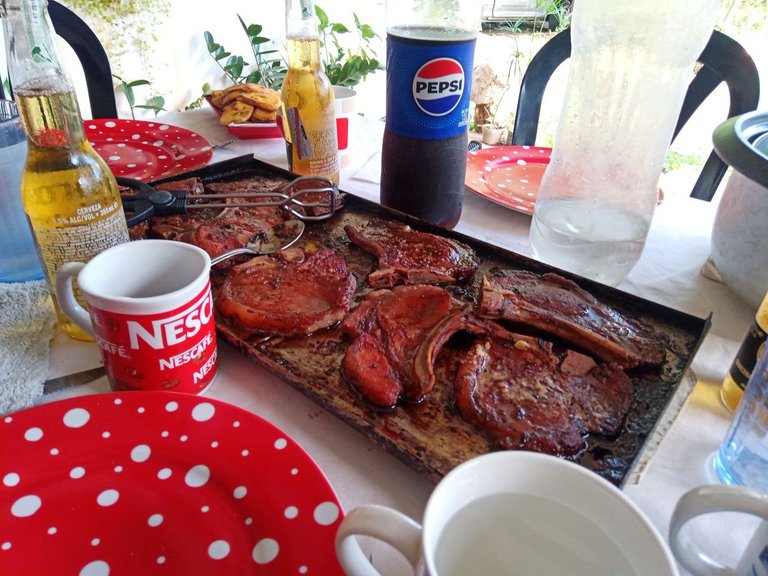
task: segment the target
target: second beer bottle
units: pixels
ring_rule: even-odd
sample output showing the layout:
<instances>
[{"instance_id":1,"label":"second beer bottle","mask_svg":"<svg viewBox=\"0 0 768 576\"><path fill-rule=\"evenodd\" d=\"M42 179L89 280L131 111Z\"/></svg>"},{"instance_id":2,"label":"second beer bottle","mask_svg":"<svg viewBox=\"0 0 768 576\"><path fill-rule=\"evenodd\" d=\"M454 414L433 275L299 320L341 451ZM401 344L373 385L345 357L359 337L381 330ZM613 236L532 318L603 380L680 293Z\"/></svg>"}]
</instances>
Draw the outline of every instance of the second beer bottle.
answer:
<instances>
[{"instance_id":1,"label":"second beer bottle","mask_svg":"<svg viewBox=\"0 0 768 576\"><path fill-rule=\"evenodd\" d=\"M314 175L328 178L337 184L339 180L339 162L333 88L324 70L321 62L317 23L312 0L286 0L286 38L288 58L288 70L281 90L283 122L289 167L292 172L302 175Z\"/></svg>"}]
</instances>

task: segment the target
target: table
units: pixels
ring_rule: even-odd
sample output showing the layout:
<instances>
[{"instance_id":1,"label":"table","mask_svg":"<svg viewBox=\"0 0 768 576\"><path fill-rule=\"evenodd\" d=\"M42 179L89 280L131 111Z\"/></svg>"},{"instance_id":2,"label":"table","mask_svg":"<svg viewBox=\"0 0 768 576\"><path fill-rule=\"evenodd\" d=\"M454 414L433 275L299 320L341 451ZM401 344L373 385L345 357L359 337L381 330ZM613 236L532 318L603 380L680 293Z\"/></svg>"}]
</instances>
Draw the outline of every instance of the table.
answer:
<instances>
[{"instance_id":1,"label":"table","mask_svg":"<svg viewBox=\"0 0 768 576\"><path fill-rule=\"evenodd\" d=\"M642 258L619 288L631 293L702 318L713 312L712 327L691 365L697 381L676 420L637 482L623 488L666 538L673 505L685 491L701 484L716 482L710 460L727 430L731 415L719 400L719 386L755 313L724 286L703 277L699 272L709 254L711 229L716 205L672 194L658 207ZM219 372L207 395L237 405L268 419L300 443L324 471L347 511L365 502L391 506L419 520L434 485L288 385L221 342ZM511 211L469 193L457 231L529 256L528 238L530 216ZM357 117L352 129L351 154L342 158L341 189L377 202L382 122ZM727 514L695 523L692 529L700 540L720 549L720 558L734 565L756 524L750 519ZM58 332L52 344L49 378L98 365L100 361L96 345L75 342ZM214 161L251 153L261 160L287 169L283 141L273 139L237 141L215 148ZM218 124L211 110L203 109L165 115L161 120L199 132L215 145L230 141L232 136ZM366 543L377 567L386 574L409 574L405 560L382 545ZM44 401L108 390L104 378L99 383L45 397Z\"/></svg>"}]
</instances>

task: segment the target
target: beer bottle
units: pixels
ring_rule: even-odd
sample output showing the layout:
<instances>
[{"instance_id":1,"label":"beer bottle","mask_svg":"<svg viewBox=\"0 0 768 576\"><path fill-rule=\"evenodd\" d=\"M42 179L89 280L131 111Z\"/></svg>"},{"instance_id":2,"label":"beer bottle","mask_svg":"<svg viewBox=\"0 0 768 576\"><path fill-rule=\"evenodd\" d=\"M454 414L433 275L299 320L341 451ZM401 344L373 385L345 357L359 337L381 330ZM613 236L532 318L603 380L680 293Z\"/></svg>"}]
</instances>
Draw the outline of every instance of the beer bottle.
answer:
<instances>
[{"instance_id":1,"label":"beer bottle","mask_svg":"<svg viewBox=\"0 0 768 576\"><path fill-rule=\"evenodd\" d=\"M111 171L86 140L81 115L73 86L64 68L54 42L53 27L47 12L47 0L1 0L10 75L14 94L27 138L28 152L21 182L22 203L30 223L49 286L53 289L57 268L69 261L86 262L104 249L129 240L128 231L117 186ZM84 340L93 339L62 313L51 290L59 322L66 333L73 338ZM76 289L80 303L84 306L83 298Z\"/></svg>"},{"instance_id":2,"label":"beer bottle","mask_svg":"<svg viewBox=\"0 0 768 576\"><path fill-rule=\"evenodd\" d=\"M733 362L721 385L721 398L723 402L731 411L735 411L739 403L746 385L759 357L765 352L764 348L768 331L768 295L767 293L757 311L754 322L747 333Z\"/></svg>"},{"instance_id":3,"label":"beer bottle","mask_svg":"<svg viewBox=\"0 0 768 576\"><path fill-rule=\"evenodd\" d=\"M317 23L312 0L286 0L286 37L288 60L288 70L281 89L283 123L289 167L292 172L303 175L314 175L326 177L338 184L339 178L339 162L333 88L321 64Z\"/></svg>"}]
</instances>

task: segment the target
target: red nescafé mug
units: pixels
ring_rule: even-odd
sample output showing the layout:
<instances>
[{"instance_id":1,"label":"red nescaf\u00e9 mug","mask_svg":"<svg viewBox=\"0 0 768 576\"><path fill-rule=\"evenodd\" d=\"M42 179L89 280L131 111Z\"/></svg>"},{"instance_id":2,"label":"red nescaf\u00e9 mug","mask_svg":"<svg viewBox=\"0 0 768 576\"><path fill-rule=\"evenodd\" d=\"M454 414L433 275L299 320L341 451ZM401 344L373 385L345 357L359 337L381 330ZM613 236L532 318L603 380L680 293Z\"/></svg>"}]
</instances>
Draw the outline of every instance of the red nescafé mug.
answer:
<instances>
[{"instance_id":1,"label":"red nescaf\u00e9 mug","mask_svg":"<svg viewBox=\"0 0 768 576\"><path fill-rule=\"evenodd\" d=\"M192 245L168 240L140 240L115 246L99 254L87 263L69 262L56 272L56 294L59 306L75 323L96 338L106 369L111 388L115 390L169 390L197 394L212 382L217 370L216 335L209 275L211 260L205 251ZM73 283L75 278L89 311L84 310L75 299Z\"/></svg>"}]
</instances>

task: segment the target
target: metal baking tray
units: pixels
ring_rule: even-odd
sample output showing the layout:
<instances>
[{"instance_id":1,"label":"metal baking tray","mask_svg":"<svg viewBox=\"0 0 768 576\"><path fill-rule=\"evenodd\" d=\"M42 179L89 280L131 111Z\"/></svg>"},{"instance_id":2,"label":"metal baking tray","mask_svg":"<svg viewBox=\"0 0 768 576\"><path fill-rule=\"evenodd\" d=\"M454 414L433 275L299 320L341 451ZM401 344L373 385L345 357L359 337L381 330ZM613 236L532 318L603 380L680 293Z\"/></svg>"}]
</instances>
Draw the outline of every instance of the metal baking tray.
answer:
<instances>
[{"instance_id":1,"label":"metal baking tray","mask_svg":"<svg viewBox=\"0 0 768 576\"><path fill-rule=\"evenodd\" d=\"M587 437L588 448L573 460L619 486L625 484L633 471L642 466L641 457L649 437L654 436L656 444L692 386L687 370L710 325L710 318L699 318L579 277L456 232L445 230L347 193L344 208L329 220L307 224L305 234L297 245L332 248L343 255L358 281L355 303L370 290L365 278L375 265L375 258L352 246L343 229L346 224L362 225L374 217L400 221L418 230L454 238L472 247L482 260L473 284L448 288L460 300L475 303L482 274L491 267L529 270L540 273L552 271L572 279L597 298L628 315L650 324L668 336L670 343L665 364L658 370L632 373L633 401L623 429L616 438ZM466 344L460 335L451 340L439 357L437 365L438 382L431 396L419 406L405 405L386 411L368 404L342 377L341 362L348 341L335 326L306 337L249 337L222 318L216 318L220 335L259 365L263 366L419 472L435 481L466 460L494 449L490 439L461 417L453 407L450 358ZM150 183L156 185L196 175L206 183L251 178L273 179L278 184L295 175L246 156ZM213 271L214 293L217 279Z\"/></svg>"}]
</instances>

